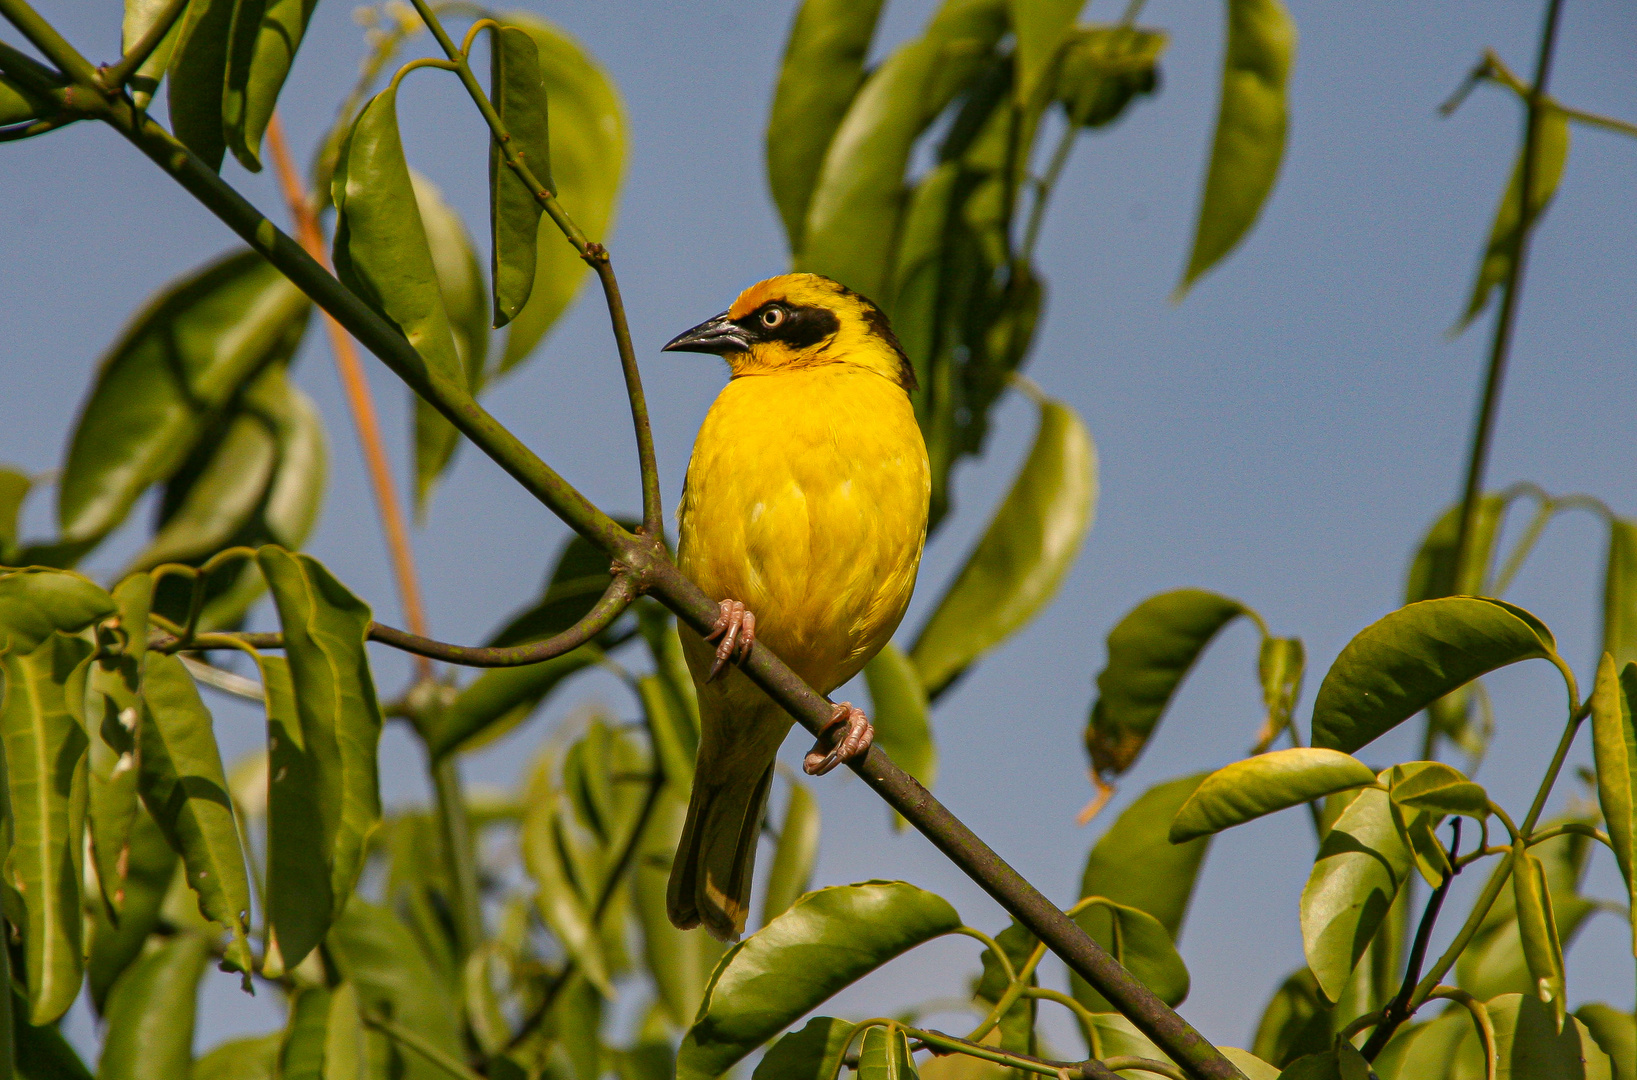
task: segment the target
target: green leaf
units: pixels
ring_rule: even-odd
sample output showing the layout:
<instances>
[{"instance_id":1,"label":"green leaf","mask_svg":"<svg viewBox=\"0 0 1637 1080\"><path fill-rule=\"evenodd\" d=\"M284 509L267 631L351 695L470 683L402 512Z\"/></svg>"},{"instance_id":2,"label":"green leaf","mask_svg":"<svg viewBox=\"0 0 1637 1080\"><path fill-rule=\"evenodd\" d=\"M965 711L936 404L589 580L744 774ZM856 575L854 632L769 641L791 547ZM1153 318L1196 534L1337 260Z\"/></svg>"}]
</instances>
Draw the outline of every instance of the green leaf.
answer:
<instances>
[{"instance_id":1,"label":"green leaf","mask_svg":"<svg viewBox=\"0 0 1637 1080\"><path fill-rule=\"evenodd\" d=\"M1281 0L1228 0L1226 44L1223 58L1222 87L1210 161L1190 260L1175 295L1180 300L1195 280L1228 254L1252 227L1274 185L1285 147L1287 124L1286 89L1296 49L1296 27Z\"/></svg>"},{"instance_id":2,"label":"green leaf","mask_svg":"<svg viewBox=\"0 0 1637 1080\"><path fill-rule=\"evenodd\" d=\"M491 237L491 267L493 282L493 327L500 328L517 316L533 288L542 207L535 194L505 163L499 141L491 139L489 166ZM538 49L529 34L520 28L503 26L491 30L491 101L511 137L510 146L547 190L556 193L551 171L548 102L539 64Z\"/></svg>"},{"instance_id":3,"label":"green leaf","mask_svg":"<svg viewBox=\"0 0 1637 1080\"><path fill-rule=\"evenodd\" d=\"M22 932L28 1002L28 1023L38 1026L56 1021L77 997L83 969L82 932L83 833L87 802L86 751L83 710L86 676L92 650L85 640L54 633L25 655L13 652L0 658L0 672L4 672L5 696L0 705L0 739L4 745L5 789L11 802L5 816L10 839L5 872L6 885L15 887L26 909L26 920L8 910L8 917Z\"/></svg>"},{"instance_id":4,"label":"green leaf","mask_svg":"<svg viewBox=\"0 0 1637 1080\"><path fill-rule=\"evenodd\" d=\"M1040 398L1040 425L1029 455L981 539L927 621L910 654L930 698L934 699L978 657L1026 625L1056 594L1092 521L1097 492L1097 460L1091 437L1074 411L1062 402Z\"/></svg>"},{"instance_id":5,"label":"green leaf","mask_svg":"<svg viewBox=\"0 0 1637 1080\"><path fill-rule=\"evenodd\" d=\"M1207 776L1200 773L1161 782L1148 790L1124 810L1090 852L1081 881L1080 897L1100 896L1146 912L1163 924L1174 940L1179 937L1198 874L1210 842L1206 835L1174 846L1168 839L1169 827L1179 811ZM1132 874L1132 866L1142 866L1143 873Z\"/></svg>"},{"instance_id":6,"label":"green leaf","mask_svg":"<svg viewBox=\"0 0 1637 1080\"><path fill-rule=\"evenodd\" d=\"M146 573L127 576L113 591L119 609L118 628L125 641L122 654L100 656L89 670L87 730L89 741L88 819L91 852L103 898L115 914L123 908L124 877L129 868L127 846L139 806L133 732L138 720L142 664L148 633L148 608L152 590L152 580Z\"/></svg>"},{"instance_id":7,"label":"green leaf","mask_svg":"<svg viewBox=\"0 0 1637 1080\"><path fill-rule=\"evenodd\" d=\"M450 207L435 184L412 171L411 177L442 297L451 325L456 350L468 392L475 396L482 387L488 350L489 320L485 281L472 240L458 214ZM416 456L416 511L424 516L432 488L449 464L461 437L455 427L424 399L413 394Z\"/></svg>"},{"instance_id":8,"label":"green leaf","mask_svg":"<svg viewBox=\"0 0 1637 1080\"><path fill-rule=\"evenodd\" d=\"M1513 883L1516 917L1525 960L1533 980L1536 998L1552 1008L1556 1029L1561 1031L1566 1011L1564 996L1565 974L1562 951L1544 866L1539 858L1528 852L1514 855Z\"/></svg>"},{"instance_id":9,"label":"green leaf","mask_svg":"<svg viewBox=\"0 0 1637 1080\"><path fill-rule=\"evenodd\" d=\"M22 1080L93 1080L91 1073L76 1051L63 1036L58 1025L31 1026L22 1018L27 1009L26 1002L14 984L6 1000L9 1004L7 1024L11 1032L14 1053L7 1051L3 1060L8 1066L15 1062L14 1076ZM10 966L0 961L0 968Z\"/></svg>"},{"instance_id":10,"label":"green leaf","mask_svg":"<svg viewBox=\"0 0 1637 1080\"><path fill-rule=\"evenodd\" d=\"M337 793L321 790L326 779L333 780L339 766L337 747L320 732L309 740L303 726L286 658L262 655L258 660L265 696L269 753L266 848L267 870L266 898L267 928L263 973L274 978L297 964L323 938L345 898L333 894L331 857L338 805Z\"/></svg>"},{"instance_id":11,"label":"green leaf","mask_svg":"<svg viewBox=\"0 0 1637 1080\"><path fill-rule=\"evenodd\" d=\"M1136 908L1100 899L1077 915L1075 921L1133 975L1173 1008L1187 998L1191 977L1165 926L1148 913ZM1093 1012L1117 1012L1114 1006L1082 979L1071 973L1071 985L1075 998Z\"/></svg>"},{"instance_id":12,"label":"green leaf","mask_svg":"<svg viewBox=\"0 0 1637 1080\"><path fill-rule=\"evenodd\" d=\"M624 110L613 82L581 45L551 23L529 13L513 12L496 16L501 23L523 29L535 42L546 101L550 101L550 151L549 172L558 202L591 241L605 241L611 231L628 140ZM510 331L495 374L507 372L531 354L574 299L588 268L549 217L539 219L533 283L527 301L511 320Z\"/></svg>"},{"instance_id":13,"label":"green leaf","mask_svg":"<svg viewBox=\"0 0 1637 1080\"><path fill-rule=\"evenodd\" d=\"M1605 571L1602 616L1602 649L1613 656L1615 666L1620 667L1637 660L1637 521L1617 518L1612 521Z\"/></svg>"},{"instance_id":14,"label":"green leaf","mask_svg":"<svg viewBox=\"0 0 1637 1080\"><path fill-rule=\"evenodd\" d=\"M1281 1070L1254 1054L1235 1047L1227 1046L1218 1046L1222 1053L1248 1080L1278 1080Z\"/></svg>"},{"instance_id":15,"label":"green leaf","mask_svg":"<svg viewBox=\"0 0 1637 1080\"><path fill-rule=\"evenodd\" d=\"M168 94L172 133L212 170L219 172L227 146L223 115L223 101L231 42L232 21L239 0L191 0L178 28L168 71L170 83Z\"/></svg>"},{"instance_id":16,"label":"green leaf","mask_svg":"<svg viewBox=\"0 0 1637 1080\"><path fill-rule=\"evenodd\" d=\"M1530 613L1501 601L1472 597L1449 597L1412 604L1388 615L1360 632L1344 649L1323 680L1316 699L1312 723L1313 745L1354 752L1453 690L1490 671L1522 660L1555 657L1555 642L1549 630Z\"/></svg>"},{"instance_id":17,"label":"green leaf","mask_svg":"<svg viewBox=\"0 0 1637 1080\"><path fill-rule=\"evenodd\" d=\"M373 1047L362 1025L359 992L351 982L343 982L335 987L329 998L322 1051L325 1070L324 1080L350 1080L383 1074L394 1075L395 1051L380 1033L374 1033Z\"/></svg>"},{"instance_id":18,"label":"green leaf","mask_svg":"<svg viewBox=\"0 0 1637 1080\"><path fill-rule=\"evenodd\" d=\"M861 1043L856 1074L859 1080L919 1080L903 1030L894 1025L887 1027L873 1026L866 1029Z\"/></svg>"},{"instance_id":19,"label":"green leaf","mask_svg":"<svg viewBox=\"0 0 1637 1080\"><path fill-rule=\"evenodd\" d=\"M1159 86L1158 59L1170 40L1165 32L1123 26L1083 26L1074 28L1064 44L1062 58L1056 77L1056 99L1061 102L1071 123L1084 128L1099 128L1114 123L1137 96L1152 96Z\"/></svg>"},{"instance_id":20,"label":"green leaf","mask_svg":"<svg viewBox=\"0 0 1637 1080\"><path fill-rule=\"evenodd\" d=\"M1606 653L1601 659L1591 700L1592 735L1599 801L1612 847L1625 884L1634 924L1637 928L1637 729L1634 725L1634 715L1637 711L1637 664L1628 664L1620 676L1615 675L1615 661Z\"/></svg>"},{"instance_id":21,"label":"green leaf","mask_svg":"<svg viewBox=\"0 0 1637 1080\"><path fill-rule=\"evenodd\" d=\"M1344 790L1375 784L1376 773L1352 756L1320 748L1292 748L1262 754L1233 763L1209 775L1180 810L1169 829L1171 843L1181 843Z\"/></svg>"},{"instance_id":22,"label":"green leaf","mask_svg":"<svg viewBox=\"0 0 1637 1080\"><path fill-rule=\"evenodd\" d=\"M119 976L140 955L150 934L160 926L163 901L175 876L179 859L148 812L139 809L131 826L125 859L126 871L122 881L124 896L117 927L111 922L106 906L94 905L86 974L93 1004L101 1015L106 1013L107 996Z\"/></svg>"},{"instance_id":23,"label":"green leaf","mask_svg":"<svg viewBox=\"0 0 1637 1080\"><path fill-rule=\"evenodd\" d=\"M436 732L428 744L429 751L437 758L456 751L471 750L495 740L523 722L558 685L570 676L601 661L604 652L594 645L586 645L561 656L537 664L488 670L466 686L444 712Z\"/></svg>"},{"instance_id":24,"label":"green leaf","mask_svg":"<svg viewBox=\"0 0 1637 1080\"><path fill-rule=\"evenodd\" d=\"M1033 99L1040 84L1051 72L1054 63L1058 61L1065 41L1072 31L1075 19L1086 0L1011 0L1009 13L1015 40L1015 59L1014 98L1019 105L1026 105Z\"/></svg>"},{"instance_id":25,"label":"green leaf","mask_svg":"<svg viewBox=\"0 0 1637 1080\"><path fill-rule=\"evenodd\" d=\"M536 903L541 916L583 975L606 997L611 999L614 995L600 937L594 924L592 914L574 886L570 860L554 793L543 797L538 792L531 799L523 824L521 846L525 866L536 887Z\"/></svg>"},{"instance_id":26,"label":"green leaf","mask_svg":"<svg viewBox=\"0 0 1637 1080\"><path fill-rule=\"evenodd\" d=\"M193 1063L190 1080L286 1080L278 1073L278 1054L282 1033L276 1032L230 1040L217 1045Z\"/></svg>"},{"instance_id":27,"label":"green leaf","mask_svg":"<svg viewBox=\"0 0 1637 1080\"><path fill-rule=\"evenodd\" d=\"M430 965L405 926L392 911L354 896L336 919L326 943L339 975L355 989L358 1006L365 1014L387 1014L457 1060L464 1060L465 1052L461 1030L462 1009ZM391 1073L407 1080L449 1080L441 1069L410 1051L400 1056L402 1072ZM331 1032L339 1030L334 1011L351 995L337 992L332 1000Z\"/></svg>"},{"instance_id":28,"label":"green leaf","mask_svg":"<svg viewBox=\"0 0 1637 1080\"><path fill-rule=\"evenodd\" d=\"M1290 727L1305 673L1305 649L1300 638L1265 637L1259 650L1258 674L1262 687L1264 705L1267 711L1263 727L1258 735L1257 752L1264 751L1278 735Z\"/></svg>"},{"instance_id":29,"label":"green leaf","mask_svg":"<svg viewBox=\"0 0 1637 1080\"><path fill-rule=\"evenodd\" d=\"M343 144L332 181L332 195L338 212L333 251L337 277L407 338L422 360L421 376L460 400L469 397L467 380L455 343L427 234L401 144L396 113L396 81L370 100L355 120Z\"/></svg>"},{"instance_id":30,"label":"green leaf","mask_svg":"<svg viewBox=\"0 0 1637 1080\"><path fill-rule=\"evenodd\" d=\"M277 100L318 0L236 0L232 19L221 107L225 141L242 165L254 173L260 171L261 140L275 109Z\"/></svg>"},{"instance_id":31,"label":"green leaf","mask_svg":"<svg viewBox=\"0 0 1637 1080\"><path fill-rule=\"evenodd\" d=\"M33 485L33 479L29 475L0 466L0 565L7 565L13 561L13 553L18 545L21 508Z\"/></svg>"},{"instance_id":32,"label":"green leaf","mask_svg":"<svg viewBox=\"0 0 1637 1080\"><path fill-rule=\"evenodd\" d=\"M1576 1010L1575 1016L1610 1059L1613 1080L1637 1080L1637 1018L1629 1013L1623 1013L1603 1003L1587 1003Z\"/></svg>"},{"instance_id":33,"label":"green leaf","mask_svg":"<svg viewBox=\"0 0 1637 1080\"><path fill-rule=\"evenodd\" d=\"M78 633L95 621L115 613L117 608L113 597L88 579L76 573L36 567L0 573L0 655L22 656L33 652L55 632Z\"/></svg>"},{"instance_id":34,"label":"green leaf","mask_svg":"<svg viewBox=\"0 0 1637 1080\"><path fill-rule=\"evenodd\" d=\"M1411 849L1417 869L1430 888L1438 888L1454 871L1447 852L1437 838L1435 830L1444 815L1430 811L1413 812L1406 818L1403 807L1395 799L1393 806L1395 824L1401 827L1401 835Z\"/></svg>"},{"instance_id":35,"label":"green leaf","mask_svg":"<svg viewBox=\"0 0 1637 1080\"><path fill-rule=\"evenodd\" d=\"M1473 531L1465 563L1457 569L1455 564L1456 546L1461 522L1462 504L1458 502L1447 508L1427 531L1409 569L1405 594L1405 604L1452 595L1484 595L1488 590L1488 576L1502 521L1511 498L1503 492L1481 495L1477 505Z\"/></svg>"},{"instance_id":36,"label":"green leaf","mask_svg":"<svg viewBox=\"0 0 1637 1080\"><path fill-rule=\"evenodd\" d=\"M1001 1049L1035 1056L1039 1049L1036 1034L1038 999L1021 997L999 1018L997 1044ZM981 955L982 971L973 988L973 997L976 1002L988 1004L992 1009L1004 995L1010 981L994 949L986 948ZM995 936L995 943L1006 956L1014 972L1020 971L1039 941L1027 928L1014 919L1011 924ZM1032 975L1027 982L1031 986L1038 986L1038 975Z\"/></svg>"},{"instance_id":37,"label":"green leaf","mask_svg":"<svg viewBox=\"0 0 1637 1080\"><path fill-rule=\"evenodd\" d=\"M1225 625L1249 609L1235 600L1199 589L1182 589L1150 596L1131 611L1110 631L1107 640L1108 661L1097 679L1098 696L1092 708L1084 739L1095 773L1118 775L1133 766L1182 682L1208 644Z\"/></svg>"},{"instance_id":38,"label":"green leaf","mask_svg":"<svg viewBox=\"0 0 1637 1080\"><path fill-rule=\"evenodd\" d=\"M696 1016L711 974L724 948L705 933L677 930L669 920L666 909L666 894L670 867L686 815L687 795L686 786L668 786L661 794L649 826L645 831L631 875L631 891L643 938L643 959L654 982L660 1003L674 1026L684 1030Z\"/></svg>"},{"instance_id":39,"label":"green leaf","mask_svg":"<svg viewBox=\"0 0 1637 1080\"><path fill-rule=\"evenodd\" d=\"M1507 187L1497 209L1486 248L1481 258L1474 286L1466 308L1451 333L1460 333L1485 309L1492 294L1508 278L1513 254L1517 248L1521 226L1523 151L1521 147ZM1570 126L1566 115L1554 108L1541 111L1537 129L1537 158L1533 174L1529 213L1530 225L1536 223L1552 201L1565 168L1570 146Z\"/></svg>"},{"instance_id":40,"label":"green leaf","mask_svg":"<svg viewBox=\"0 0 1637 1080\"><path fill-rule=\"evenodd\" d=\"M678 1080L717 1076L833 994L911 948L960 927L959 914L942 898L903 882L871 881L819 890L802 897L783 915L727 952L713 974L697 1016L682 1043L677 1062Z\"/></svg>"},{"instance_id":41,"label":"green leaf","mask_svg":"<svg viewBox=\"0 0 1637 1080\"><path fill-rule=\"evenodd\" d=\"M98 1072L99 1080L172 1080L190 1075L199 982L209 961L211 941L201 933L183 933L144 955L121 976L109 996L106 1018L106 1030Z\"/></svg>"},{"instance_id":42,"label":"green leaf","mask_svg":"<svg viewBox=\"0 0 1637 1080\"><path fill-rule=\"evenodd\" d=\"M174 475L223 409L267 366L288 359L299 345L311 309L309 300L258 254L241 249L166 287L140 314L104 358L73 435L58 493L58 517L63 544L83 552L123 521L135 501L151 485ZM188 16L206 4L192 3Z\"/></svg>"},{"instance_id":43,"label":"green leaf","mask_svg":"<svg viewBox=\"0 0 1637 1080\"><path fill-rule=\"evenodd\" d=\"M353 891L363 867L369 838L382 820L376 756L383 723L365 648L371 610L314 559L269 545L260 549L257 560L273 594L281 624L301 742L303 781L320 801L317 813L323 831L316 835L302 832L311 810L292 821L291 843L303 836L329 867L330 919L334 919ZM308 875L306 889L298 889L285 901L276 878L271 880L269 902L278 947L267 961L293 967L315 943L323 920L294 913L294 909L323 897ZM288 747L270 747L277 756L269 814L269 834L275 838L285 826L278 821L303 788L281 796L277 778ZM280 918L285 911L292 912L288 923ZM291 716L287 705L278 710Z\"/></svg>"},{"instance_id":44,"label":"green leaf","mask_svg":"<svg viewBox=\"0 0 1637 1080\"><path fill-rule=\"evenodd\" d=\"M576 534L564 542L543 585L539 599L520 611L487 642L492 646L511 646L548 638L567 630L587 614L606 590L611 580L609 555ZM627 519L615 519L627 530L635 529L641 523Z\"/></svg>"},{"instance_id":45,"label":"green leaf","mask_svg":"<svg viewBox=\"0 0 1637 1080\"><path fill-rule=\"evenodd\" d=\"M182 20L178 18L159 44L127 82L133 101L139 110L146 110L169 64L180 29ZM132 46L145 35L168 5L166 0L125 0L121 40L121 54L128 54Z\"/></svg>"},{"instance_id":46,"label":"green leaf","mask_svg":"<svg viewBox=\"0 0 1637 1080\"><path fill-rule=\"evenodd\" d=\"M662 677L656 674L638 678L638 691L658 762L670 784L681 790L687 790L692 785L698 737L696 728L691 724Z\"/></svg>"},{"instance_id":47,"label":"green leaf","mask_svg":"<svg viewBox=\"0 0 1637 1080\"><path fill-rule=\"evenodd\" d=\"M282 1080L324 1080L325 1046L328 1035L328 1023L333 994L327 986L305 986L297 988L290 998L288 1017L284 1031L279 1033L278 1070Z\"/></svg>"},{"instance_id":48,"label":"green leaf","mask_svg":"<svg viewBox=\"0 0 1637 1080\"><path fill-rule=\"evenodd\" d=\"M1413 857L1394 823L1387 794L1381 790L1365 789L1348 805L1323 840L1300 901L1301 923L1305 956L1323 994L1329 1002L1338 1000L1398 893L1411 868Z\"/></svg>"},{"instance_id":49,"label":"green leaf","mask_svg":"<svg viewBox=\"0 0 1637 1080\"><path fill-rule=\"evenodd\" d=\"M789 909L801 895L807 892L818 853L820 830L820 813L817 801L802 781L791 779L789 797L774 854L765 885L761 922L765 926Z\"/></svg>"},{"instance_id":50,"label":"green leaf","mask_svg":"<svg viewBox=\"0 0 1637 1080\"><path fill-rule=\"evenodd\" d=\"M234 938L225 958L237 970L248 972L251 966L246 921L250 908L249 885L240 838L214 733L212 718L179 658L150 652L144 662L142 717L139 730L140 791L143 800L174 850L182 856L188 885L197 895L200 914L230 930Z\"/></svg>"},{"instance_id":51,"label":"green leaf","mask_svg":"<svg viewBox=\"0 0 1637 1080\"><path fill-rule=\"evenodd\" d=\"M1302 1056L1323 1052L1332 1044L1332 1009L1323 999L1311 971L1304 966L1286 978L1267 1005L1259 1022L1251 1050L1261 1058L1277 1066L1283 1066Z\"/></svg>"},{"instance_id":52,"label":"green leaf","mask_svg":"<svg viewBox=\"0 0 1637 1080\"><path fill-rule=\"evenodd\" d=\"M1394 803L1414 809L1434 811L1441 814L1460 814L1483 820L1490 815L1488 795L1481 786L1469 780L1457 770L1440 762L1420 761L1395 765L1389 772L1390 797Z\"/></svg>"},{"instance_id":53,"label":"green leaf","mask_svg":"<svg viewBox=\"0 0 1637 1080\"><path fill-rule=\"evenodd\" d=\"M854 1024L834 1017L819 1016L810 1019L801 1030L788 1032L772 1045L757 1066L751 1080L833 1080L849 1043Z\"/></svg>"},{"instance_id":54,"label":"green leaf","mask_svg":"<svg viewBox=\"0 0 1637 1080\"><path fill-rule=\"evenodd\" d=\"M57 106L48 99L42 98L29 89L0 74L0 125L11 125L50 115L57 111Z\"/></svg>"},{"instance_id":55,"label":"green leaf","mask_svg":"<svg viewBox=\"0 0 1637 1080\"><path fill-rule=\"evenodd\" d=\"M790 252L801 252L807 215L827 149L864 80L866 58L882 6L882 0L805 0L798 10L787 41L765 135L768 183L786 229Z\"/></svg>"},{"instance_id":56,"label":"green leaf","mask_svg":"<svg viewBox=\"0 0 1637 1080\"><path fill-rule=\"evenodd\" d=\"M1497 1080L1612 1080L1612 1064L1584 1025L1572 1018L1559 1029L1552 1008L1527 995L1504 995L1485 1002L1495 1031L1499 1066ZM1463 1018L1466 1032L1462 1048L1470 1053L1468 1060L1477 1065L1476 1075L1483 1076L1482 1060L1476 1053L1479 1043L1471 1022Z\"/></svg>"},{"instance_id":57,"label":"green leaf","mask_svg":"<svg viewBox=\"0 0 1637 1080\"><path fill-rule=\"evenodd\" d=\"M863 672L870 695L876 743L902 768L929 790L934 784L937 771L937 753L931 730L927 695L914 664L896 645L889 642L866 665ZM905 823L895 812L892 817L895 830L901 830Z\"/></svg>"}]
</instances>

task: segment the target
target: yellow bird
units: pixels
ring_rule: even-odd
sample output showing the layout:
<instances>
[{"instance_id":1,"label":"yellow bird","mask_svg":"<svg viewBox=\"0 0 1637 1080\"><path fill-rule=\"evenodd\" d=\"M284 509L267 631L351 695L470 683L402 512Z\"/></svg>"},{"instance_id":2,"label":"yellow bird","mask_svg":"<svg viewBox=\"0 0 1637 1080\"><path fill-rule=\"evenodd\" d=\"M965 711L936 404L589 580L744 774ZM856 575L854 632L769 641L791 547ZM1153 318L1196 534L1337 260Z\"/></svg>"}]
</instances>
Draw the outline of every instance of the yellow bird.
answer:
<instances>
[{"instance_id":1,"label":"yellow bird","mask_svg":"<svg viewBox=\"0 0 1637 1080\"><path fill-rule=\"evenodd\" d=\"M729 662L745 658L754 639L769 647L817 691L826 695L859 672L892 636L910 600L925 539L930 485L929 461L908 393L916 386L913 369L879 307L829 278L790 273L745 289L726 312L678 336L663 348L722 355L732 376L708 412L695 443L679 511L681 569L722 607L711 641L683 628L683 648L699 694L701 734L691 801L669 881L668 914L678 928L704 927L719 940L736 940L745 927L756 847L776 755L793 719ZM829 752L821 739L803 765L817 776L866 751L874 733L862 711L836 703L831 724L846 727Z\"/></svg>"}]
</instances>

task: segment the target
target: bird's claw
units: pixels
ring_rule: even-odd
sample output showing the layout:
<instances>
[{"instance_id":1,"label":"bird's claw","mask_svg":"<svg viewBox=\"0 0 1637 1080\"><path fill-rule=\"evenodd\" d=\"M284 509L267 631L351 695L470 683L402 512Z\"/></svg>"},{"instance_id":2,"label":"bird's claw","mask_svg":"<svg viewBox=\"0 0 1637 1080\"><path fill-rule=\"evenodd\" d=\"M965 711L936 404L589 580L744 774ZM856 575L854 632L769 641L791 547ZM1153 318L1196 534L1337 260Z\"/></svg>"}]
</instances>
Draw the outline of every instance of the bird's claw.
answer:
<instances>
[{"instance_id":1,"label":"bird's claw","mask_svg":"<svg viewBox=\"0 0 1637 1080\"><path fill-rule=\"evenodd\" d=\"M729 663L736 660L741 663L748 658L755 640L755 616L742 602L724 598L719 605L720 611L719 616L710 633L704 636L706 641L721 639L715 654L715 659L706 681L711 682L717 679Z\"/></svg>"},{"instance_id":2,"label":"bird's claw","mask_svg":"<svg viewBox=\"0 0 1637 1080\"><path fill-rule=\"evenodd\" d=\"M833 704L832 716L824 731L804 759L803 768L808 775L823 776L839 764L864 756L873 742L874 730L865 713L848 702ZM832 728L845 723L845 732L835 739L835 745L826 752L825 745Z\"/></svg>"}]
</instances>

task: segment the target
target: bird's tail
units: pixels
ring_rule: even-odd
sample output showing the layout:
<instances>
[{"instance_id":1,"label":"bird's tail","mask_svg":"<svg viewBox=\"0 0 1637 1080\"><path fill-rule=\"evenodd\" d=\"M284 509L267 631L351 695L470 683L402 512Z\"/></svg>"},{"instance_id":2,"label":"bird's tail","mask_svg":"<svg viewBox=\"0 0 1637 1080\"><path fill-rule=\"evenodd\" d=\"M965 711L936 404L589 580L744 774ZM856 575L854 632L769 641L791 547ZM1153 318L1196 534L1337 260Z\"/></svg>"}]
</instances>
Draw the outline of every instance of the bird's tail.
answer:
<instances>
[{"instance_id":1,"label":"bird's tail","mask_svg":"<svg viewBox=\"0 0 1637 1080\"><path fill-rule=\"evenodd\" d=\"M747 768L742 759L729 767L716 767L702 754L698 764L686 819L671 871L667 895L668 915L675 926L686 929L701 925L716 939L728 942L737 941L745 926L749 907L753 869L761 820L771 785L775 744L764 766Z\"/></svg>"}]
</instances>

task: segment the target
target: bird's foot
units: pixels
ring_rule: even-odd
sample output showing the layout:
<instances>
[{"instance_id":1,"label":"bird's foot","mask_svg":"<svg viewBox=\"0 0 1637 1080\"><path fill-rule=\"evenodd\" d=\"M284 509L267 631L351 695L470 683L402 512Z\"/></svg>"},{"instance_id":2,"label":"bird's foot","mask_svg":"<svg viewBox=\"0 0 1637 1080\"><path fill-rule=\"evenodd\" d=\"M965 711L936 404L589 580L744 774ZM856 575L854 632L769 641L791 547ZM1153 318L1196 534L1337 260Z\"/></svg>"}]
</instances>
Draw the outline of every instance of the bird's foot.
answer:
<instances>
[{"instance_id":1,"label":"bird's foot","mask_svg":"<svg viewBox=\"0 0 1637 1080\"><path fill-rule=\"evenodd\" d=\"M710 633L704 636L706 641L715 641L720 638L711 670L706 681L711 682L718 678L729 663L736 660L741 663L748 658L755 640L755 616L742 602L725 598L719 604L720 614Z\"/></svg>"},{"instance_id":2,"label":"bird's foot","mask_svg":"<svg viewBox=\"0 0 1637 1080\"><path fill-rule=\"evenodd\" d=\"M874 730L864 712L848 702L833 704L832 716L824 731L804 759L803 768L808 775L823 776L839 764L863 756L873 742ZM845 732L837 736L832 736L832 728L845 724ZM826 752L825 743L834 737L834 746Z\"/></svg>"}]
</instances>

